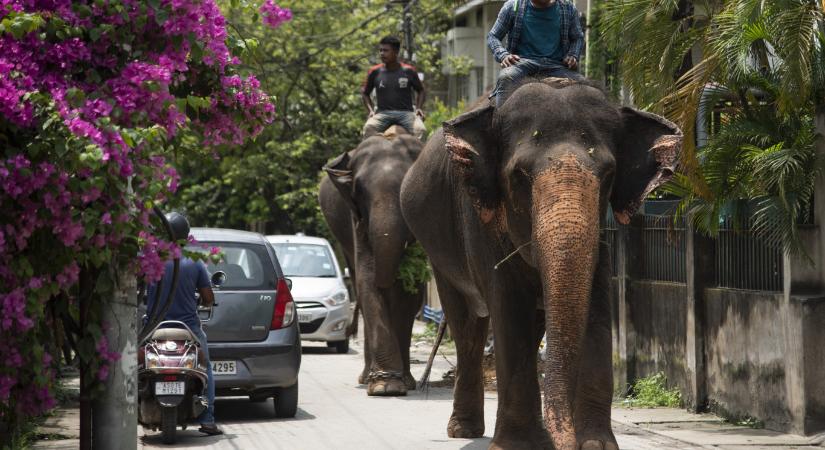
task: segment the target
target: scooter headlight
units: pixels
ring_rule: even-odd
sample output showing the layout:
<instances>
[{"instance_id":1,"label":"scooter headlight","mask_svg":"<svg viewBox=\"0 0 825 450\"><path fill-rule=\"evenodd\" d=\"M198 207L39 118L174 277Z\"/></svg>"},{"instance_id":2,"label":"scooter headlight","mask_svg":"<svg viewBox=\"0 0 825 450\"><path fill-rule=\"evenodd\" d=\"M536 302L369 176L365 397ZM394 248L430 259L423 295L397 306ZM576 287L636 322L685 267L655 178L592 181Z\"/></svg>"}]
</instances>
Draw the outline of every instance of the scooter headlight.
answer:
<instances>
[{"instance_id":1,"label":"scooter headlight","mask_svg":"<svg viewBox=\"0 0 825 450\"><path fill-rule=\"evenodd\" d=\"M151 369L156 368L160 366L160 356L155 353L147 352L145 358L146 369Z\"/></svg>"}]
</instances>

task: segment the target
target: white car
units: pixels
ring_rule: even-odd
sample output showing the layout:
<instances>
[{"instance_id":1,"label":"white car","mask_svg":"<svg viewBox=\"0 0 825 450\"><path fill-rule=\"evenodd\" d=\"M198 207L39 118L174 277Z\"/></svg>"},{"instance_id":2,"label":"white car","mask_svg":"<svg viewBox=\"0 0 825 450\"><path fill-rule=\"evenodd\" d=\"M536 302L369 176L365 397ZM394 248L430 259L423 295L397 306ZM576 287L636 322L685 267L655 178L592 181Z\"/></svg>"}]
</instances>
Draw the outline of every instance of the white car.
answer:
<instances>
[{"instance_id":1,"label":"white car","mask_svg":"<svg viewBox=\"0 0 825 450\"><path fill-rule=\"evenodd\" d=\"M344 279L348 275L340 269L330 243L324 238L295 235L273 235L267 237L277 255L285 276L292 281L291 293L296 305L302 341L322 341L339 353L347 353L349 349L349 340L346 334L346 330L351 321L350 299Z\"/></svg>"}]
</instances>

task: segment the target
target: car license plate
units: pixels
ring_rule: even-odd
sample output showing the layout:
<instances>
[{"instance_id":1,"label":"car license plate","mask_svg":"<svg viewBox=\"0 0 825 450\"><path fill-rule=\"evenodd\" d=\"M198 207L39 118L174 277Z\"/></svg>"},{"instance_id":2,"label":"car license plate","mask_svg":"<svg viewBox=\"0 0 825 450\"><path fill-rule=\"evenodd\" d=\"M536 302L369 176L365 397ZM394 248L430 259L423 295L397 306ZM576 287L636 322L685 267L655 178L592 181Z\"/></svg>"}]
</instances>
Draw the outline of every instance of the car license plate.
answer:
<instances>
[{"instance_id":1,"label":"car license plate","mask_svg":"<svg viewBox=\"0 0 825 450\"><path fill-rule=\"evenodd\" d=\"M213 374L218 375L233 375L237 373L236 365L236 361L211 361Z\"/></svg>"},{"instance_id":2,"label":"car license plate","mask_svg":"<svg viewBox=\"0 0 825 450\"><path fill-rule=\"evenodd\" d=\"M306 323L311 322L312 318L312 314L307 312L299 312L298 315L298 319L300 323Z\"/></svg>"},{"instance_id":3,"label":"car license plate","mask_svg":"<svg viewBox=\"0 0 825 450\"><path fill-rule=\"evenodd\" d=\"M155 382L155 395L161 396L166 395L184 395L185 391L185 382Z\"/></svg>"}]
</instances>

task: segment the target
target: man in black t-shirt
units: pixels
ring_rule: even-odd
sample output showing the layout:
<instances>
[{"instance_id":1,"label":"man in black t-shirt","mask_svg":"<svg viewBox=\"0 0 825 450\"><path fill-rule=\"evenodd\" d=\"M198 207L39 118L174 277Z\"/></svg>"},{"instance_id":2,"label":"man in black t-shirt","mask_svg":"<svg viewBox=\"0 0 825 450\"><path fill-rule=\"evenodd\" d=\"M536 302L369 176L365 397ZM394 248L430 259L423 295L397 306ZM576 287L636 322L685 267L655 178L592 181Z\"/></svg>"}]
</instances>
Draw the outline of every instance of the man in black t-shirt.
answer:
<instances>
[{"instance_id":1,"label":"man in black t-shirt","mask_svg":"<svg viewBox=\"0 0 825 450\"><path fill-rule=\"evenodd\" d=\"M379 52L382 64L371 67L362 89L362 98L368 110L369 117L364 127L363 132L364 137L381 134L392 125L399 125L418 138L422 140L426 131L423 122L424 114L421 109L426 97L426 92L417 72L413 66L399 62L400 41L394 37L385 37L380 41ZM374 89L376 91L377 103L377 110L373 105L370 95ZM413 91L416 91L415 108L413 102Z\"/></svg>"}]
</instances>

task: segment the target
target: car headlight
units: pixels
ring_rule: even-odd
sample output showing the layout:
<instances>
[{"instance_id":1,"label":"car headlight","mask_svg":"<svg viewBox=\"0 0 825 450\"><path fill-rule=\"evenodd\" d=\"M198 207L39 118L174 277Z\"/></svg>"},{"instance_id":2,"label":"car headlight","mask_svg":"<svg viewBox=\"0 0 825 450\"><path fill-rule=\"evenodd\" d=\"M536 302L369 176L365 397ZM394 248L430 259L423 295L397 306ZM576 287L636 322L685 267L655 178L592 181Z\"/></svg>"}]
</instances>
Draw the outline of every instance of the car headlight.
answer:
<instances>
[{"instance_id":1,"label":"car headlight","mask_svg":"<svg viewBox=\"0 0 825 450\"><path fill-rule=\"evenodd\" d=\"M348 295L346 291L339 291L330 297L326 299L326 303L330 306L338 306L343 304L348 301Z\"/></svg>"},{"instance_id":2,"label":"car headlight","mask_svg":"<svg viewBox=\"0 0 825 450\"><path fill-rule=\"evenodd\" d=\"M194 352L193 352L184 356L181 361L180 366L181 367L190 369L194 369L195 368L196 360L196 356Z\"/></svg>"},{"instance_id":3,"label":"car headlight","mask_svg":"<svg viewBox=\"0 0 825 450\"><path fill-rule=\"evenodd\" d=\"M158 354L154 353L147 352L145 358L146 369L151 369L156 368L160 366L160 359Z\"/></svg>"}]
</instances>

